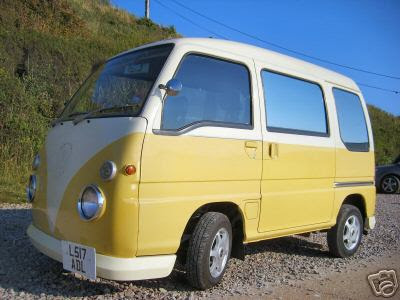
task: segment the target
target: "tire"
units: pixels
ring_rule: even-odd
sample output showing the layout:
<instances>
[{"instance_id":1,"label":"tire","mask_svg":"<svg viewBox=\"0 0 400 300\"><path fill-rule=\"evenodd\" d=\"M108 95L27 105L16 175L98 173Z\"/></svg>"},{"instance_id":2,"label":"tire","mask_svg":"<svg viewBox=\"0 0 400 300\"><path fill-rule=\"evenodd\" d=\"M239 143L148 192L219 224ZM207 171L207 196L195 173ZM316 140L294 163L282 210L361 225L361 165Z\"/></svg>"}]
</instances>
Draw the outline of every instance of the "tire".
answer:
<instances>
[{"instance_id":1,"label":"tire","mask_svg":"<svg viewBox=\"0 0 400 300\"><path fill-rule=\"evenodd\" d=\"M362 237L363 229L363 219L361 214L358 208L352 205L344 204L341 208L338 215L336 225L329 230L327 234L327 239L328 245L330 252L333 256L343 258L351 256L356 252L360 245Z\"/></svg>"},{"instance_id":2,"label":"tire","mask_svg":"<svg viewBox=\"0 0 400 300\"><path fill-rule=\"evenodd\" d=\"M387 175L381 180L380 184L380 188L383 193L389 194L393 194L399 191L400 184L400 180L394 175Z\"/></svg>"},{"instance_id":3,"label":"tire","mask_svg":"<svg viewBox=\"0 0 400 300\"><path fill-rule=\"evenodd\" d=\"M223 214L215 212L208 212L203 215L198 222L190 239L187 253L186 268L186 273L187 279L192 286L198 289L204 290L218 284L221 280L226 270L231 253L232 243L232 233L231 224L228 218Z\"/></svg>"}]
</instances>

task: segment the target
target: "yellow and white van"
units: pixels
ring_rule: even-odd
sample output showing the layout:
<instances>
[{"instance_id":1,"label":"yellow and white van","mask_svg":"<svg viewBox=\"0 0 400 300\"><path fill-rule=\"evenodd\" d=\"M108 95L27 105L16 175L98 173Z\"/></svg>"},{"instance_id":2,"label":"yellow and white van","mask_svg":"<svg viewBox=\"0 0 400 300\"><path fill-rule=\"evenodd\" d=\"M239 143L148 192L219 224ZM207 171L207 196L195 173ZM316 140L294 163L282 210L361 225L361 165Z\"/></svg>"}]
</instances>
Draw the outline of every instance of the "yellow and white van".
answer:
<instances>
[{"instance_id":1,"label":"yellow and white van","mask_svg":"<svg viewBox=\"0 0 400 300\"><path fill-rule=\"evenodd\" d=\"M361 242L362 234L375 226L374 148L371 127L366 105L358 86L349 78L306 62L253 46L227 41L212 39L181 38L144 45L111 58L91 74L67 104L63 112L50 129L43 148L35 158L28 188L28 200L32 202L33 222L28 229L28 234L35 247L45 254L63 263L64 268L93 279L97 276L115 280L138 280L169 276L177 259L185 265L189 283L200 289L208 288L221 280L230 257L244 258L244 243L315 231L326 231L329 248L333 256L346 257L354 254Z\"/></svg>"}]
</instances>

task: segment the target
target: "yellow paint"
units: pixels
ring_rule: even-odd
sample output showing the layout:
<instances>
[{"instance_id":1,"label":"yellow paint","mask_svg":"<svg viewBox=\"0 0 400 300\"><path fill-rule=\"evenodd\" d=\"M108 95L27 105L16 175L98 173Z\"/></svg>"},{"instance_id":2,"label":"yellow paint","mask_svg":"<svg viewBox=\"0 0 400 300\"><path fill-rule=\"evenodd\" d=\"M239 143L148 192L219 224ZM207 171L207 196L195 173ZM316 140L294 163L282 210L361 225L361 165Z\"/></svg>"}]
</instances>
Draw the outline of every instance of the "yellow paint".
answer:
<instances>
[{"instance_id":1,"label":"yellow paint","mask_svg":"<svg viewBox=\"0 0 400 300\"><path fill-rule=\"evenodd\" d=\"M57 218L55 233L49 231L46 210L46 161L45 152L41 150L41 166L37 172L39 179L39 190L33 205L33 218L35 227L61 240L67 240L94 247L98 253L118 257L170 254L176 253L185 227L193 213L200 207L206 204L220 202L232 202L240 208L244 223L245 243L288 235L330 228L335 224L337 214L344 199L351 194L361 194L367 208L367 217L375 214L375 190L373 186L334 188L334 182L373 180L373 153L351 153L333 148L264 143L257 141L186 136L170 136L138 133L124 137L102 149L83 165L67 186ZM81 220L76 209L78 196L84 186L91 183L97 184L104 193L106 200L106 208L103 215L95 221L87 222ZM99 177L99 169L104 160L114 160L119 170L113 181L105 182ZM137 173L131 176L123 175L123 167L127 164L136 165ZM347 169L351 176L346 173L345 164Z\"/></svg>"},{"instance_id":2,"label":"yellow paint","mask_svg":"<svg viewBox=\"0 0 400 300\"><path fill-rule=\"evenodd\" d=\"M375 215L375 211L376 193L375 186L360 186L356 187L335 188L335 200L334 207L332 215L332 220L336 222L336 217L340 209L342 203L345 198L349 195L355 194L359 195L363 198L366 209L366 217L369 217ZM368 179L368 178L363 178L364 181L368 181ZM373 181L373 177L369 179Z\"/></svg>"},{"instance_id":3,"label":"yellow paint","mask_svg":"<svg viewBox=\"0 0 400 300\"><path fill-rule=\"evenodd\" d=\"M359 177L357 178L370 177L374 177L375 171L374 152L354 152L344 149L336 148L336 178L352 178ZM344 181L357 181L353 179L350 180L348 179ZM366 180L365 178L362 180Z\"/></svg>"},{"instance_id":4,"label":"yellow paint","mask_svg":"<svg viewBox=\"0 0 400 300\"><path fill-rule=\"evenodd\" d=\"M259 224L259 231L262 232L279 230L327 222L330 220L333 205L334 193L335 155L334 148L318 147L283 144L273 144L265 143L264 148L263 173L263 177L261 185L262 196L261 205L261 214Z\"/></svg>"},{"instance_id":5,"label":"yellow paint","mask_svg":"<svg viewBox=\"0 0 400 300\"><path fill-rule=\"evenodd\" d=\"M61 240L66 240L94 247L98 253L118 257L132 257L136 255L137 243L138 219L138 186L140 175L140 157L144 134L136 133L122 138L112 143L97 153L87 162L82 166L67 186L57 218L55 232L50 234L47 223L47 217L43 209L45 194L34 201L34 224L43 231ZM103 192L106 199L104 214L96 220L88 222L81 220L77 212L77 202L80 193L85 186L92 183L97 184ZM111 181L106 182L101 179L99 173L100 167L105 160L111 160L115 162L118 169L116 177ZM126 164L132 164L136 166L137 171L135 175L128 176L123 173L123 169Z\"/></svg>"},{"instance_id":6,"label":"yellow paint","mask_svg":"<svg viewBox=\"0 0 400 300\"><path fill-rule=\"evenodd\" d=\"M258 201L246 201L245 206L245 213L246 219L251 220L258 219L259 208L259 204Z\"/></svg>"},{"instance_id":7,"label":"yellow paint","mask_svg":"<svg viewBox=\"0 0 400 300\"><path fill-rule=\"evenodd\" d=\"M260 190L262 147L262 143L258 141L252 141L251 145L247 145L245 140L210 138L205 137L171 136L147 134L145 138L142 160L142 175L140 189L140 199L138 255L149 255L175 253L178 248L182 234L189 219L196 209L207 203L218 202L232 202L239 206L246 200L257 200L260 196Z\"/></svg>"}]
</instances>

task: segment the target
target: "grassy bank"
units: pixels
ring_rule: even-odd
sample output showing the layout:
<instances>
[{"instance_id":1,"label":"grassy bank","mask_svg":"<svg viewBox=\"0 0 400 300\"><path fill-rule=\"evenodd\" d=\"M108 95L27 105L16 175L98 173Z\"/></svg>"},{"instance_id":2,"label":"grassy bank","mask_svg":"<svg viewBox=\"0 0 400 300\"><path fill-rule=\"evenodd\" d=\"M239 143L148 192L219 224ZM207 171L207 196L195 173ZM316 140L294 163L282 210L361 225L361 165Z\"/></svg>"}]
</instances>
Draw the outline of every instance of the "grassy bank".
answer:
<instances>
[{"instance_id":1,"label":"grassy bank","mask_svg":"<svg viewBox=\"0 0 400 300\"><path fill-rule=\"evenodd\" d=\"M0 4L0 201L15 201L23 194L22 190L27 180L32 158L42 143L51 119L55 117L65 102L89 73L94 65L122 51L153 41L177 36L174 27L162 27L144 19L137 18L125 11L111 6L108 1L94 0L55 0L51 1L35 0L2 0Z\"/></svg>"}]
</instances>

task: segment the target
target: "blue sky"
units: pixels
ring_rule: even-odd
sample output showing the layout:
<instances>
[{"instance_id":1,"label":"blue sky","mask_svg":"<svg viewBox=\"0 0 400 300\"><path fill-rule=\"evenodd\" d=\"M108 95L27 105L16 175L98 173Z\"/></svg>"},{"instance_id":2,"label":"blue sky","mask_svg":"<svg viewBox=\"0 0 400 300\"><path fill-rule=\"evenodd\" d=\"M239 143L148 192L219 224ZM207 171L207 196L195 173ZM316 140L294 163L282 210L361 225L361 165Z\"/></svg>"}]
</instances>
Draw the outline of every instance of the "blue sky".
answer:
<instances>
[{"instance_id":1,"label":"blue sky","mask_svg":"<svg viewBox=\"0 0 400 300\"><path fill-rule=\"evenodd\" d=\"M400 0L313 0L283 0L279 1L243 0L176 0L192 9L230 26L281 46L338 63L400 78ZM214 34L192 24L174 13L175 12L208 29L232 40L248 43L303 59L349 76L357 82L393 90L400 91L400 80L371 75L320 62L276 48L245 36L209 21L187 10L170 0L150 0L150 17L154 22L164 25L174 25L178 32L184 36L193 37L208 37ZM360 86L367 102L395 115L400 116L400 94L391 93ZM138 16L144 16L144 0L112 0L113 4ZM158 2L166 5L169 9L161 6Z\"/></svg>"}]
</instances>

